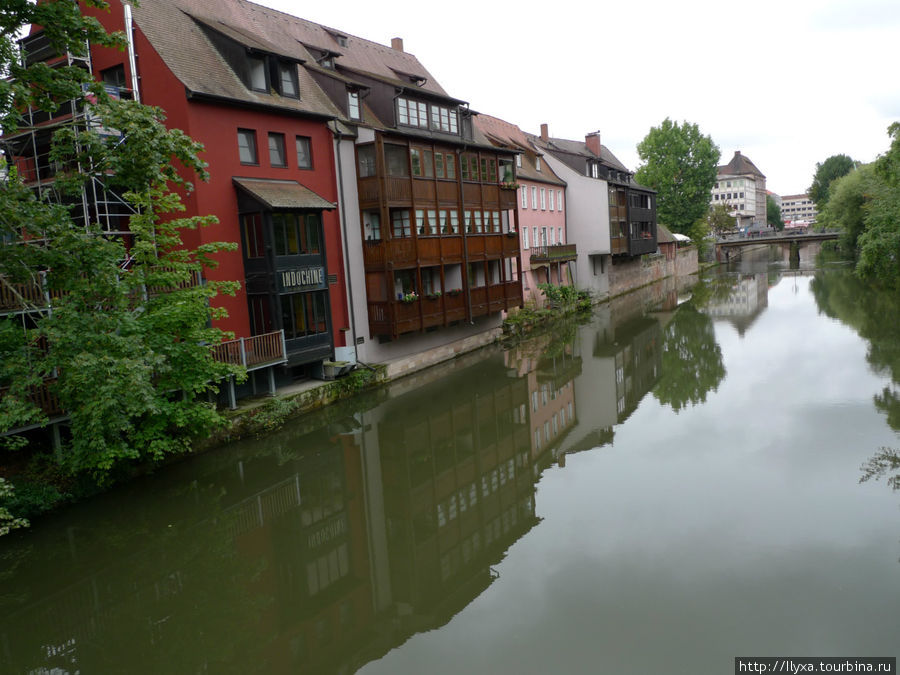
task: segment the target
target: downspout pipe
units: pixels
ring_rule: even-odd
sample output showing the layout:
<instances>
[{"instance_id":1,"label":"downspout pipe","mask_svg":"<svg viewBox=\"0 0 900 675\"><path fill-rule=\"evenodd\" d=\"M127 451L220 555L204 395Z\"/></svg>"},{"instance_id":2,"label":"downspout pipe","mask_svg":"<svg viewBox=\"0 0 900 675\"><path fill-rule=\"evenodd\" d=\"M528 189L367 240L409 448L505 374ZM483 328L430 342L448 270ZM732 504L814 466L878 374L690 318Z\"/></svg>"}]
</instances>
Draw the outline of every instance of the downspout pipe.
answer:
<instances>
[{"instance_id":1,"label":"downspout pipe","mask_svg":"<svg viewBox=\"0 0 900 675\"><path fill-rule=\"evenodd\" d=\"M125 31L127 42L127 47L133 96L134 100L139 103L140 101L139 80L137 71L135 45L134 44L132 7L128 0L123 0Z\"/></svg>"},{"instance_id":2,"label":"downspout pipe","mask_svg":"<svg viewBox=\"0 0 900 675\"><path fill-rule=\"evenodd\" d=\"M343 134L338 124L335 121L333 129L336 139L337 183L340 208L339 208L343 240L343 253L350 313L351 329L351 335L353 344L355 361L359 363L357 344L357 324L355 312L353 286L353 274L350 268L349 254L348 250L349 244L347 225L346 209L344 192L341 147L343 139Z\"/></svg>"}]
</instances>

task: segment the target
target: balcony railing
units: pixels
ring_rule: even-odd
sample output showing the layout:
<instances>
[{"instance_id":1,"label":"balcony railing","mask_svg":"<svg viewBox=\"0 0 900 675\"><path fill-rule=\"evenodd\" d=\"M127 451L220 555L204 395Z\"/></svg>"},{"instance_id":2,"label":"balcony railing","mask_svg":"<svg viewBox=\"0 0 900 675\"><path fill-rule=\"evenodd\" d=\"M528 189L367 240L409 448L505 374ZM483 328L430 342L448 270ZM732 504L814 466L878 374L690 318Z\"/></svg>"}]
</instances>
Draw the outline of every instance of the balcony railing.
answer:
<instances>
[{"instance_id":1,"label":"balcony railing","mask_svg":"<svg viewBox=\"0 0 900 675\"><path fill-rule=\"evenodd\" d=\"M41 409L44 413L50 417L58 416L63 414L58 397L51 390L52 386L57 382L56 378L45 378L41 384L31 388L27 397L29 401ZM0 388L0 400L4 397L10 389L7 386Z\"/></svg>"},{"instance_id":2,"label":"balcony railing","mask_svg":"<svg viewBox=\"0 0 900 675\"><path fill-rule=\"evenodd\" d=\"M567 244L569 243L545 246L535 246L531 248L530 259L534 262L558 262L574 260L577 258L576 244Z\"/></svg>"},{"instance_id":3,"label":"balcony railing","mask_svg":"<svg viewBox=\"0 0 900 675\"><path fill-rule=\"evenodd\" d=\"M286 362L284 331L280 330L261 335L222 342L213 347L213 358L218 361L235 365L242 365L249 371L267 366Z\"/></svg>"}]
</instances>

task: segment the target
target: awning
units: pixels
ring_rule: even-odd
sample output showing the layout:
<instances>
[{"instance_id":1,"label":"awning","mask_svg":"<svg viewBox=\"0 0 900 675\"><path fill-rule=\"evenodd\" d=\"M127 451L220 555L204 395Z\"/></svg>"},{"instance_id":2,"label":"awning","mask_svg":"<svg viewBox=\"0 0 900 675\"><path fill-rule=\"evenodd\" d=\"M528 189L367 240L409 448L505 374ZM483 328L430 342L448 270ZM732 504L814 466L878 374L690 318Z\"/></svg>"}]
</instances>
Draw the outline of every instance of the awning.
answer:
<instances>
[{"instance_id":1,"label":"awning","mask_svg":"<svg viewBox=\"0 0 900 675\"><path fill-rule=\"evenodd\" d=\"M271 210L299 209L316 210L332 210L336 208L336 204L325 199L306 187L293 180L286 180L243 178L232 177L234 184L245 192L251 197Z\"/></svg>"}]
</instances>

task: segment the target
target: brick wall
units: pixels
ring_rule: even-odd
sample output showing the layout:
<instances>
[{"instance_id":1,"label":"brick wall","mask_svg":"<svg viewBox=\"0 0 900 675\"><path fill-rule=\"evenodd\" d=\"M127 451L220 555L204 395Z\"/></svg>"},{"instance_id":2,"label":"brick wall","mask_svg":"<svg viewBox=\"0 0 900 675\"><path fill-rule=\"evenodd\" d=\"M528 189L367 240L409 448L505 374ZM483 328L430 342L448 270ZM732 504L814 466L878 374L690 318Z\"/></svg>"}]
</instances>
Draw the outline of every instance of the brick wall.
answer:
<instances>
[{"instance_id":1,"label":"brick wall","mask_svg":"<svg viewBox=\"0 0 900 675\"><path fill-rule=\"evenodd\" d=\"M683 276L698 272L697 250L693 247L678 250L675 260L667 260L664 255L648 255L624 261L614 261L609 273L610 294L611 298L670 276Z\"/></svg>"}]
</instances>

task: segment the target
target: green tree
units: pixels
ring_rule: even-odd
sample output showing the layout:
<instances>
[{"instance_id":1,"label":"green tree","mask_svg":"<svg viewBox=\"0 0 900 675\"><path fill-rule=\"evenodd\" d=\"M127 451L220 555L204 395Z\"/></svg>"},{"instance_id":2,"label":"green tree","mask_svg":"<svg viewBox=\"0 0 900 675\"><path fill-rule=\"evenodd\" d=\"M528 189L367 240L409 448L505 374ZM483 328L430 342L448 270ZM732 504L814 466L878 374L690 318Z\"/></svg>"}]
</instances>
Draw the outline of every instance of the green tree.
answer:
<instances>
[{"instance_id":1,"label":"green tree","mask_svg":"<svg viewBox=\"0 0 900 675\"><path fill-rule=\"evenodd\" d=\"M726 204L719 203L710 207L706 218L710 231L719 236L732 231L736 229L735 217L730 214Z\"/></svg>"},{"instance_id":2,"label":"green tree","mask_svg":"<svg viewBox=\"0 0 900 675\"><path fill-rule=\"evenodd\" d=\"M816 205L818 211L822 211L828 201L830 184L836 179L846 175L859 164L846 154L832 155L822 163L817 163L812 183L808 190L809 197Z\"/></svg>"},{"instance_id":3,"label":"green tree","mask_svg":"<svg viewBox=\"0 0 900 675\"><path fill-rule=\"evenodd\" d=\"M34 193L12 167L0 199L0 240L34 243L0 246L0 280L13 295L19 288L39 283L53 298L52 309L31 303L25 320L0 320L0 383L10 386L0 403L0 431L47 421L44 411L31 401L34 388L46 382L70 417L71 439L57 459L68 471L90 473L100 479L125 462L153 460L188 449L192 441L224 421L207 398L218 380L236 371L213 359L209 346L223 339L223 332L208 326L223 313L211 308L210 300L220 292L235 292L236 282L197 284L200 272L215 265L214 254L236 244L212 243L189 249L182 244L181 231L215 223L215 217L183 217L181 195L193 189L187 177L207 178L206 166L197 155L203 148L178 130L166 130L162 111L130 101L111 100L100 86L89 85L94 118L121 135L102 135L97 128L74 120L54 133L50 159L58 168L53 192ZM84 50L84 41L121 47L121 36L107 36L96 21L79 13L75 2L56 0L40 3L7 0L2 13L1 67L16 78L0 87L0 113L5 133L33 131L21 125L17 113L28 105L51 111L64 99L81 100L90 74L80 68L50 69L39 63L24 69L19 63L13 37L21 26L43 24L57 52ZM127 239L106 235L97 223L79 223L71 204L80 202L83 187L98 180L132 208ZM107 8L102 0L89 0L88 6Z\"/></svg>"},{"instance_id":4,"label":"green tree","mask_svg":"<svg viewBox=\"0 0 900 675\"><path fill-rule=\"evenodd\" d=\"M785 225L781 213L781 209L774 199L771 195L766 195L767 209L767 223L778 231L782 231Z\"/></svg>"},{"instance_id":5,"label":"green tree","mask_svg":"<svg viewBox=\"0 0 900 675\"><path fill-rule=\"evenodd\" d=\"M636 181L657 190L658 219L676 232L687 234L697 221L703 219L707 213L711 190L716 179L720 151L709 136L703 135L696 124L685 122L679 124L666 118L659 127L653 127L647 135L636 147L642 163L635 175Z\"/></svg>"},{"instance_id":6,"label":"green tree","mask_svg":"<svg viewBox=\"0 0 900 675\"><path fill-rule=\"evenodd\" d=\"M882 182L875 172L874 164L864 164L846 175L834 180L829 188L830 196L824 209L819 213L818 224L827 229L839 229L841 233L841 246L845 251L856 252L858 248L858 239L865 229L866 208L877 192L883 190Z\"/></svg>"}]
</instances>

